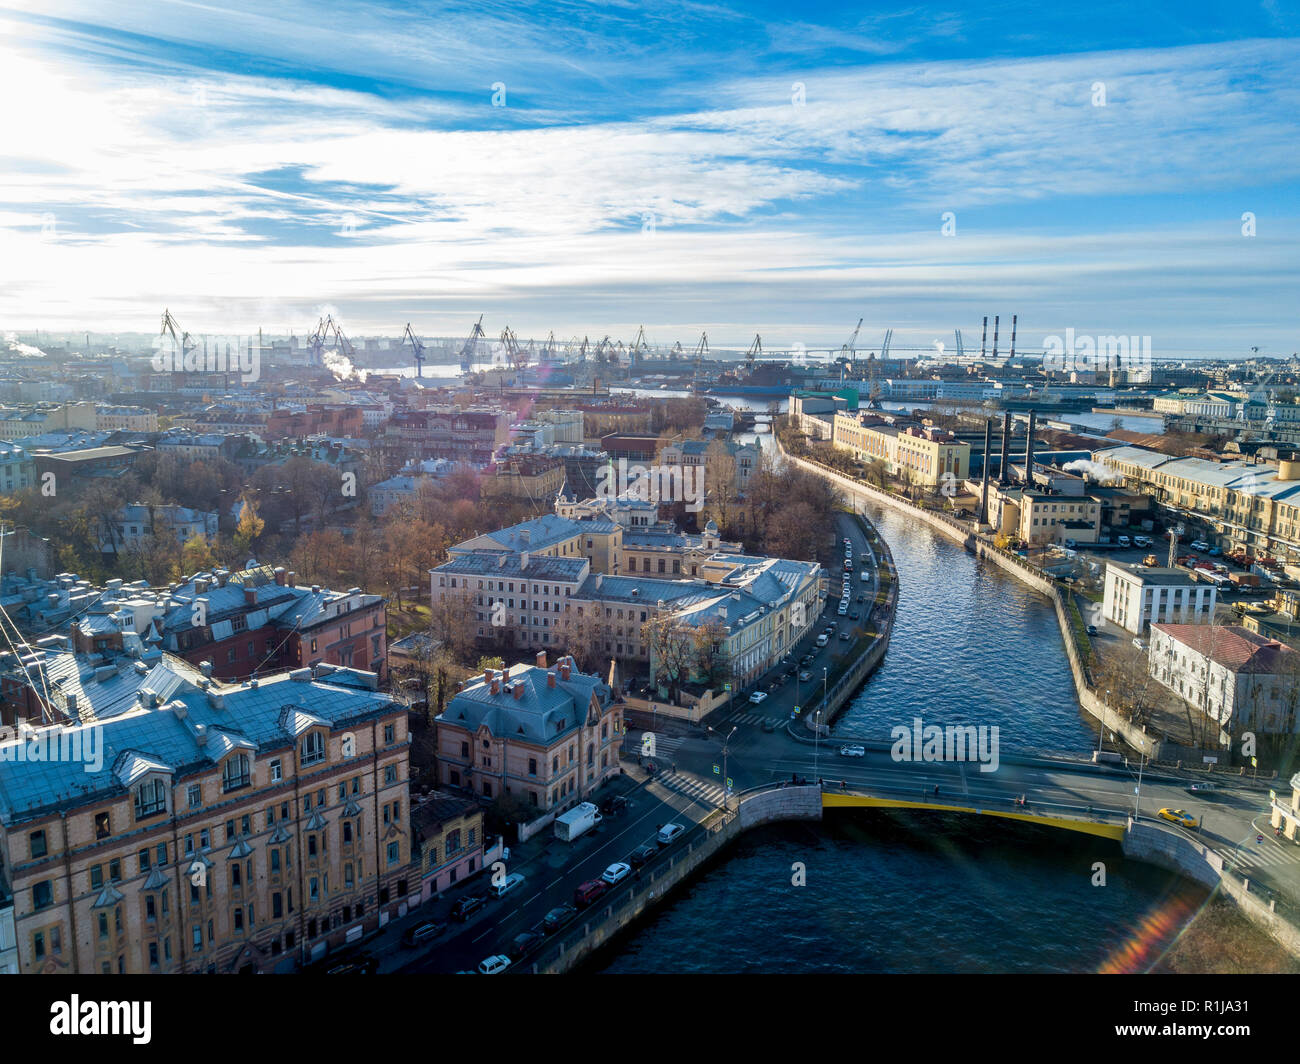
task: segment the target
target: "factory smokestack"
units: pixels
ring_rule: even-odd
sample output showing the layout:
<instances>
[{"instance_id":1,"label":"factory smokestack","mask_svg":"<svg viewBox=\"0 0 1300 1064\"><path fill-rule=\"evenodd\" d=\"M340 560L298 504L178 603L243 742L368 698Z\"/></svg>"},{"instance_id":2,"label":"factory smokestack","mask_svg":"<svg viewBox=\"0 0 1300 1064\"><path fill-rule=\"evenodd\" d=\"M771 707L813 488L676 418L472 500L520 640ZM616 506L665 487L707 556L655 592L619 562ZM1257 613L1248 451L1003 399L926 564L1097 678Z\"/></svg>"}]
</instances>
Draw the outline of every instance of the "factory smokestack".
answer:
<instances>
[{"instance_id":1,"label":"factory smokestack","mask_svg":"<svg viewBox=\"0 0 1300 1064\"><path fill-rule=\"evenodd\" d=\"M1029 414L1025 456L1025 472L1024 483L1026 488L1032 488L1033 482L1034 436L1036 417L1035 411L1031 410Z\"/></svg>"},{"instance_id":2,"label":"factory smokestack","mask_svg":"<svg viewBox=\"0 0 1300 1064\"><path fill-rule=\"evenodd\" d=\"M999 324L1000 316L995 315L994 337L993 341L992 356L995 360L997 356L998 346Z\"/></svg>"},{"instance_id":3,"label":"factory smokestack","mask_svg":"<svg viewBox=\"0 0 1300 1064\"><path fill-rule=\"evenodd\" d=\"M1004 486L1008 484L1008 466L1010 442L1010 411L1004 411L1002 433L1001 452L999 470L999 483Z\"/></svg>"},{"instance_id":4,"label":"factory smokestack","mask_svg":"<svg viewBox=\"0 0 1300 1064\"><path fill-rule=\"evenodd\" d=\"M1015 353L1016 332L1017 324L1017 315L1013 314L1010 347L1010 358L1014 359Z\"/></svg>"},{"instance_id":5,"label":"factory smokestack","mask_svg":"<svg viewBox=\"0 0 1300 1064\"><path fill-rule=\"evenodd\" d=\"M981 524L988 524L988 486L991 463L992 429L993 419L986 417L983 459L983 469L979 518Z\"/></svg>"},{"instance_id":6,"label":"factory smokestack","mask_svg":"<svg viewBox=\"0 0 1300 1064\"><path fill-rule=\"evenodd\" d=\"M981 359L985 358L987 343L987 316L983 316L983 329L981 345Z\"/></svg>"}]
</instances>

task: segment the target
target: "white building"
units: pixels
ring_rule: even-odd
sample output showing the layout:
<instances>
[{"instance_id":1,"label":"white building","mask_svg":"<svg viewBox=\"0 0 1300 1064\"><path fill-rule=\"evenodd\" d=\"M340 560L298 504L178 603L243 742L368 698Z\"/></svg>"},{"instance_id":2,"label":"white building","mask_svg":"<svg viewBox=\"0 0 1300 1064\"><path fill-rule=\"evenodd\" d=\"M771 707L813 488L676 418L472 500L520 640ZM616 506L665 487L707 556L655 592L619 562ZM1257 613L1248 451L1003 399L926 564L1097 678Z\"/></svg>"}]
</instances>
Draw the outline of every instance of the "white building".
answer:
<instances>
[{"instance_id":1,"label":"white building","mask_svg":"<svg viewBox=\"0 0 1300 1064\"><path fill-rule=\"evenodd\" d=\"M123 508L115 518L115 534L110 535L101 529L100 548L102 553L116 553L121 550L139 548L152 537L172 536L181 545L196 535L210 541L218 533L218 515L216 511L202 511L174 505L148 506L141 504L134 504Z\"/></svg>"},{"instance_id":2,"label":"white building","mask_svg":"<svg viewBox=\"0 0 1300 1064\"><path fill-rule=\"evenodd\" d=\"M1217 590L1214 584L1199 583L1188 574L1175 569L1138 566L1108 561L1104 583L1103 618L1134 634L1142 634L1148 624L1161 622L1185 624L1208 623L1213 617Z\"/></svg>"},{"instance_id":3,"label":"white building","mask_svg":"<svg viewBox=\"0 0 1300 1064\"><path fill-rule=\"evenodd\" d=\"M0 492L7 494L31 487L36 483L36 469L34 461L23 447L9 441L0 441Z\"/></svg>"},{"instance_id":4,"label":"white building","mask_svg":"<svg viewBox=\"0 0 1300 1064\"><path fill-rule=\"evenodd\" d=\"M1271 734L1297 732L1300 703L1300 653L1276 640L1268 639L1239 626L1159 624L1152 625L1148 672L1154 679L1186 701L1200 708L1222 728L1221 741L1247 730Z\"/></svg>"}]
</instances>

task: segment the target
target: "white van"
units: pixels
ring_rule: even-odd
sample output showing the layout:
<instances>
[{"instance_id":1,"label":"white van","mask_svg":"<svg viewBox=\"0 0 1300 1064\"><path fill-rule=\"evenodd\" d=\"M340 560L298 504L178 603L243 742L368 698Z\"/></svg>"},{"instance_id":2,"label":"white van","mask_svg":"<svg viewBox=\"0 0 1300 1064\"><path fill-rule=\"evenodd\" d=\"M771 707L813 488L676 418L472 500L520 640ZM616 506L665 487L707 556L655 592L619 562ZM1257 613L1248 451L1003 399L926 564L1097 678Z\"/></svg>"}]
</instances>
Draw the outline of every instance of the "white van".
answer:
<instances>
[{"instance_id":1,"label":"white van","mask_svg":"<svg viewBox=\"0 0 1300 1064\"><path fill-rule=\"evenodd\" d=\"M824 633L818 636L816 642L816 646L820 648L825 647L828 642L828 637Z\"/></svg>"},{"instance_id":2,"label":"white van","mask_svg":"<svg viewBox=\"0 0 1300 1064\"><path fill-rule=\"evenodd\" d=\"M1130 538L1126 535L1119 535L1117 538L1117 544L1123 548L1127 548L1131 546Z\"/></svg>"},{"instance_id":3,"label":"white van","mask_svg":"<svg viewBox=\"0 0 1300 1064\"><path fill-rule=\"evenodd\" d=\"M504 895L524 881L524 877L522 873L514 873L509 875L503 880L498 883L492 883L489 889L492 896L498 898Z\"/></svg>"}]
</instances>

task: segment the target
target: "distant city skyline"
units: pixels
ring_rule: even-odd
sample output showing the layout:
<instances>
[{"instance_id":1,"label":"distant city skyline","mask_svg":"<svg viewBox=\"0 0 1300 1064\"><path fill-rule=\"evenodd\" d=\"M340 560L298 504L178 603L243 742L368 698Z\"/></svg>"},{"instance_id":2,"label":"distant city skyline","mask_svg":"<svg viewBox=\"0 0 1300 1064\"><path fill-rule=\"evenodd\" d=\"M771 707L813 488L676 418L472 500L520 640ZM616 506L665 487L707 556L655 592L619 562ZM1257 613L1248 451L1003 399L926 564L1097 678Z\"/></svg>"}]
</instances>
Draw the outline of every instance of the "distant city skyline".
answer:
<instances>
[{"instance_id":1,"label":"distant city skyline","mask_svg":"<svg viewBox=\"0 0 1300 1064\"><path fill-rule=\"evenodd\" d=\"M0 91L22 104L0 116L0 332L152 332L166 306L194 333L308 333L328 306L351 335L399 335L408 319L420 336L464 336L481 313L490 338L508 324L521 339L611 336L628 344L642 324L655 345L692 347L703 330L714 346L839 346L865 317L857 349L875 352L891 327L896 350L941 345L979 350L981 318L1002 315L999 352L1008 348L1010 315L1019 314L1017 353L1036 354L1054 333L1148 335L1153 358L1287 356L1300 348L1294 305L1300 282L1297 215L1300 18L1281 2L1234 8L1230 22L1194 7L1109 4L1053 13L1025 3L891 14L819 5L613 5L285 3L204 5L22 0L0 7Z\"/></svg>"}]
</instances>

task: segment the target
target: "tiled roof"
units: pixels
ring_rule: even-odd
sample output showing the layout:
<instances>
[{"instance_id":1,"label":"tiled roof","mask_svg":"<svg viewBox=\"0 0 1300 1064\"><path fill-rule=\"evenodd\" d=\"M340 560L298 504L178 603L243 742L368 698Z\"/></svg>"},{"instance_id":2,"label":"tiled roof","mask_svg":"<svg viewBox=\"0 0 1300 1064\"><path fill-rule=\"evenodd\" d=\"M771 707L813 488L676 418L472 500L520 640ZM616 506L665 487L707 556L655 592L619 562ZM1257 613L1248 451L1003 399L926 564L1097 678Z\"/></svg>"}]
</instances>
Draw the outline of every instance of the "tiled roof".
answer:
<instances>
[{"instance_id":1,"label":"tiled roof","mask_svg":"<svg viewBox=\"0 0 1300 1064\"><path fill-rule=\"evenodd\" d=\"M1159 623L1152 625L1152 629L1166 634L1201 655L1236 672L1271 674L1295 670L1300 663L1299 653L1282 643L1256 634L1241 626L1192 625Z\"/></svg>"}]
</instances>

